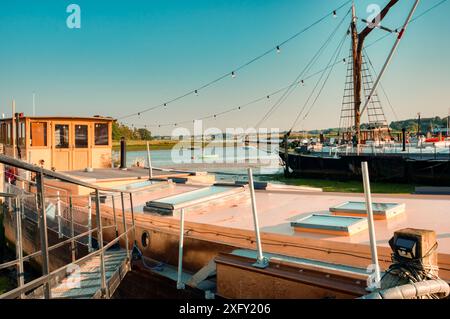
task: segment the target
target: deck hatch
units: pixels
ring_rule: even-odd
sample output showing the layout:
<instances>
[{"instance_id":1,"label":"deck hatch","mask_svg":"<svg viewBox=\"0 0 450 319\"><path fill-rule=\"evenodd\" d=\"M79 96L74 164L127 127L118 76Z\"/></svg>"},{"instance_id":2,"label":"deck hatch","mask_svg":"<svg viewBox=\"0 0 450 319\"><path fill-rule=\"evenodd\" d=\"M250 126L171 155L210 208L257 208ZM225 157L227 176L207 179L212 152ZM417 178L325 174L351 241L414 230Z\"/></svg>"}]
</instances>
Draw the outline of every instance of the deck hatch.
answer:
<instances>
[{"instance_id":1,"label":"deck hatch","mask_svg":"<svg viewBox=\"0 0 450 319\"><path fill-rule=\"evenodd\" d=\"M291 226L297 231L300 231L335 235L350 236L368 228L367 219L359 217L339 216L320 214L313 214L293 222L291 222Z\"/></svg>"},{"instance_id":2,"label":"deck hatch","mask_svg":"<svg viewBox=\"0 0 450 319\"><path fill-rule=\"evenodd\" d=\"M365 202L349 201L329 208L330 212L335 215L344 216L354 216L365 217L367 214ZM388 219L404 212L405 212L405 204L401 203L372 203L373 214L375 219Z\"/></svg>"},{"instance_id":3,"label":"deck hatch","mask_svg":"<svg viewBox=\"0 0 450 319\"><path fill-rule=\"evenodd\" d=\"M173 211L183 208L188 208L197 207L201 205L216 204L219 202L223 202L229 199L237 198L245 193L245 187L241 186L230 186L215 185L191 191L147 202L144 207L144 211L173 215Z\"/></svg>"}]
</instances>

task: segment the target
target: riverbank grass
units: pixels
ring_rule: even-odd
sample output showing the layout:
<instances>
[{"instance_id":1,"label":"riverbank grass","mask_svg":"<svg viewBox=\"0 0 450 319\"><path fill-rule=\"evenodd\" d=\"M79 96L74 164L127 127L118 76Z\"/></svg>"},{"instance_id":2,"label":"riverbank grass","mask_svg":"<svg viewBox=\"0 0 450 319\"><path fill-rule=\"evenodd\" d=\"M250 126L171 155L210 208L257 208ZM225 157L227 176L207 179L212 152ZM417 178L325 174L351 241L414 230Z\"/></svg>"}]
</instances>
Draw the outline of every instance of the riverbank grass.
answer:
<instances>
[{"instance_id":1,"label":"riverbank grass","mask_svg":"<svg viewBox=\"0 0 450 319\"><path fill-rule=\"evenodd\" d=\"M304 186L322 188L324 192L337 192L360 193L364 192L362 181L340 181L319 179L297 178L286 178L282 175L277 175L270 178L271 180L289 185L300 186ZM404 184L371 182L371 193L394 194L409 194L414 192L415 185Z\"/></svg>"}]
</instances>

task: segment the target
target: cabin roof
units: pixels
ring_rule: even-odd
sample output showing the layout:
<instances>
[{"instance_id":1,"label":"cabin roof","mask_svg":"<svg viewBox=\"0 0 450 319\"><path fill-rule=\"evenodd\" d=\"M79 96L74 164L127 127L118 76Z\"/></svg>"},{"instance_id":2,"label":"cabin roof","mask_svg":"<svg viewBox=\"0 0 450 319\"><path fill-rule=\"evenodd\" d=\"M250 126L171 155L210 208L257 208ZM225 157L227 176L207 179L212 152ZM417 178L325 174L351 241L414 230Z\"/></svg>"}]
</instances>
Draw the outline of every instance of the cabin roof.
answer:
<instances>
[{"instance_id":1,"label":"cabin roof","mask_svg":"<svg viewBox=\"0 0 450 319\"><path fill-rule=\"evenodd\" d=\"M93 116L89 117L75 116L22 116L21 119L43 120L91 120L112 121L116 121L114 118L105 116ZM10 117L6 118L0 119L0 121L9 121L13 118Z\"/></svg>"}]
</instances>

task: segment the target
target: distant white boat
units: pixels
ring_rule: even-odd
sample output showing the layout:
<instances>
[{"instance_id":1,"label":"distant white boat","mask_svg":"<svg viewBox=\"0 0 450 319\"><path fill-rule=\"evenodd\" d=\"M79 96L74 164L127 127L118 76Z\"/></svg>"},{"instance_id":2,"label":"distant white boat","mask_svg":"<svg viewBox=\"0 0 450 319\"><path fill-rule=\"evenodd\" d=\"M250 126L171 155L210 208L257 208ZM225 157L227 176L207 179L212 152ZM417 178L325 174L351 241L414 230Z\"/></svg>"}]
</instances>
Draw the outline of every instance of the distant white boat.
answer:
<instances>
[{"instance_id":1,"label":"distant white boat","mask_svg":"<svg viewBox=\"0 0 450 319\"><path fill-rule=\"evenodd\" d=\"M206 159L212 159L217 158L220 156L217 154L203 154L201 157L201 158Z\"/></svg>"}]
</instances>

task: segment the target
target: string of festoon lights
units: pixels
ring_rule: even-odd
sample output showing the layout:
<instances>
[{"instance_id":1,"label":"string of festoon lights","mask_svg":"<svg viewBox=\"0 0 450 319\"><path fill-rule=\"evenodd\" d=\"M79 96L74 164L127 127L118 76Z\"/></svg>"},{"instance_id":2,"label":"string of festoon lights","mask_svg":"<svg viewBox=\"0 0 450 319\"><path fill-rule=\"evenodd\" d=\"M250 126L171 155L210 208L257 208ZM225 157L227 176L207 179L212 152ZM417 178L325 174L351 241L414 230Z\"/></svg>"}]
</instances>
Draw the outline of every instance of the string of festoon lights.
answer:
<instances>
[{"instance_id":1,"label":"string of festoon lights","mask_svg":"<svg viewBox=\"0 0 450 319\"><path fill-rule=\"evenodd\" d=\"M173 122L160 124L151 124L129 123L133 127L148 128L152 128L175 127L184 124L195 123L195 121L211 119L214 119L229 113L234 112L240 111L259 102L271 99L287 89L294 86L306 86L308 80L320 74L324 71L338 64L343 63L344 58L340 61L331 66L327 66L327 67L316 72L300 80L278 89L274 91L237 106L230 107L221 112L211 113L202 117L192 119Z\"/></svg>"},{"instance_id":2,"label":"string of festoon lights","mask_svg":"<svg viewBox=\"0 0 450 319\"><path fill-rule=\"evenodd\" d=\"M237 77L238 72L266 56L274 52L280 54L284 46L288 43L301 35L320 23L326 20L330 15L335 18L337 17L338 11L354 0L348 0L335 9L325 15L285 40L245 63L237 67L213 80L202 85L176 97L169 99L162 103L149 107L144 108L136 112L131 113L116 117L119 121L125 119L132 117L138 117L145 113L156 109L169 107L169 105L186 97L194 95L199 95L201 91L224 79L229 78L233 79Z\"/></svg>"},{"instance_id":3,"label":"string of festoon lights","mask_svg":"<svg viewBox=\"0 0 450 319\"><path fill-rule=\"evenodd\" d=\"M349 62L349 59L347 56L341 57L335 62L316 72L288 85L261 96L243 104L227 108L221 112L211 113L204 116L192 119L160 124L148 124L130 123L131 127L150 128L177 127L184 124L195 123L195 121L213 119L217 118L230 113L240 111L259 102L270 99L278 95L284 91L293 87L300 86L304 87L307 81L312 78L322 74L326 71L333 68L337 65L342 63L345 64ZM411 22L414 22L449 0L441 0L414 18ZM397 29L391 30L384 30L389 32L376 40L366 45L366 48L370 47L387 38L389 35L396 34ZM285 41L280 45L275 47L276 52L281 53L281 45L299 35L301 33L298 33ZM347 2L332 12L333 17L337 17L337 11L347 4ZM232 77L236 77L236 72L233 71L227 74ZM195 89L191 93L198 95L199 89ZM166 107L170 102L161 104ZM323 19L316 21L316 23L320 22ZM142 113L137 113L133 115L139 115ZM122 117L117 119L122 119L126 117ZM256 58L250 61L254 61ZM214 82L210 82L211 85Z\"/></svg>"}]
</instances>

